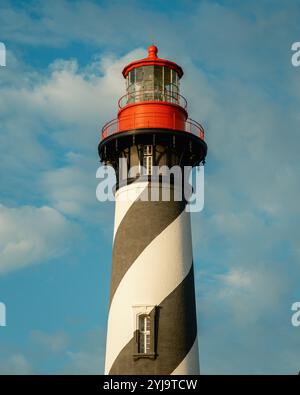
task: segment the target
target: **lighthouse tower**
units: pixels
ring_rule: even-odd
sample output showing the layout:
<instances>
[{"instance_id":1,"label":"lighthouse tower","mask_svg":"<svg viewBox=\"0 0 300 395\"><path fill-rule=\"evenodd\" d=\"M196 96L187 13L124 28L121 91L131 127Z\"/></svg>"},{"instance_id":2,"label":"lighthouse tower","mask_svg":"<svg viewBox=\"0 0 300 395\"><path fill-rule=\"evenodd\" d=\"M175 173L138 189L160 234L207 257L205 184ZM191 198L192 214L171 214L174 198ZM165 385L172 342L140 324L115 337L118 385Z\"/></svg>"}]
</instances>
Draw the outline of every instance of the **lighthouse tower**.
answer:
<instances>
[{"instance_id":1,"label":"lighthouse tower","mask_svg":"<svg viewBox=\"0 0 300 395\"><path fill-rule=\"evenodd\" d=\"M188 118L186 101L179 93L179 83L184 71L176 63L157 57L157 47L151 45L148 50L148 57L128 64L123 70L126 86L126 93L119 101L118 118L103 126L99 152L101 162L115 168L117 180L115 195L115 217L111 282L105 366L105 374L199 374L199 366L195 296L190 215L180 177L168 173L174 166L182 170L187 166L193 167L204 163L207 147L204 141L204 131L200 124ZM121 169L121 163L126 164L127 170Z\"/></svg>"}]
</instances>

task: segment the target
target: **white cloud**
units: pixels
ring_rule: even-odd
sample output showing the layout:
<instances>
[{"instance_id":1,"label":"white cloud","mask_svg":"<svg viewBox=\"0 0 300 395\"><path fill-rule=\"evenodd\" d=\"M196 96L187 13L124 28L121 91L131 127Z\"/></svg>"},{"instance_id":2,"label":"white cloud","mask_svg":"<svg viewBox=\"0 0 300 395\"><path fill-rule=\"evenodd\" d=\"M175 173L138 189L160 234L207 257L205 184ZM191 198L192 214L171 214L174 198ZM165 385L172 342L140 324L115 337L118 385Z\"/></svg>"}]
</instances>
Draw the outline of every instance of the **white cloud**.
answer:
<instances>
[{"instance_id":1,"label":"white cloud","mask_svg":"<svg viewBox=\"0 0 300 395\"><path fill-rule=\"evenodd\" d=\"M59 0L52 0L50 4L39 0L35 6L30 7L30 13L15 7L2 7L0 18L3 39L12 40L21 44L39 46L61 47L71 42L83 42L91 45L117 47L128 47L128 43L136 43L138 37L137 32L143 32L148 37L148 41L157 37L159 33L170 30L172 25L168 19L149 9L147 10L140 6L135 2L126 2L120 1L111 3L107 6L96 4L92 1L84 1L71 2Z\"/></svg>"},{"instance_id":2,"label":"white cloud","mask_svg":"<svg viewBox=\"0 0 300 395\"><path fill-rule=\"evenodd\" d=\"M96 181L94 175L90 171L95 163L81 155L70 152L67 156L69 162L68 166L63 167L46 172L43 176L43 185L48 192L48 198L58 210L72 216L77 216L82 214L82 212L86 212L89 207L95 207L95 195L94 190Z\"/></svg>"},{"instance_id":3,"label":"white cloud","mask_svg":"<svg viewBox=\"0 0 300 395\"><path fill-rule=\"evenodd\" d=\"M4 342L1 346L2 350L0 357L0 374L10 374L14 375L21 374L87 374L103 374L104 364L105 333L102 328L96 327L88 331L66 331L66 328L52 332L46 332L42 330L31 330L25 346L21 352L17 349L21 346L11 343Z\"/></svg>"},{"instance_id":4,"label":"white cloud","mask_svg":"<svg viewBox=\"0 0 300 395\"><path fill-rule=\"evenodd\" d=\"M24 355L20 353L16 353L11 355L4 360L0 360L0 374L5 375L26 375L33 374L33 369L30 363Z\"/></svg>"},{"instance_id":5,"label":"white cloud","mask_svg":"<svg viewBox=\"0 0 300 395\"><path fill-rule=\"evenodd\" d=\"M32 264L41 263L61 256L67 252L77 233L76 227L68 222L58 211L50 207L45 206L40 208L29 206L10 208L0 205L0 274L22 268Z\"/></svg>"},{"instance_id":6,"label":"white cloud","mask_svg":"<svg viewBox=\"0 0 300 395\"><path fill-rule=\"evenodd\" d=\"M289 284L286 280L286 275L279 275L278 267L274 273L267 268L269 267L261 268L254 264L252 269L244 270L238 267L234 267L226 274L217 276L220 288L217 294L217 298L230 307L230 311L238 325L249 325L249 323L258 322L262 315L268 316L278 309L280 302L287 292Z\"/></svg>"},{"instance_id":7,"label":"white cloud","mask_svg":"<svg viewBox=\"0 0 300 395\"><path fill-rule=\"evenodd\" d=\"M39 346L40 346L46 350L52 352L57 353L62 351L66 349L68 345L69 341L68 335L64 332L62 332L51 334L38 330L35 330L31 332L31 334L32 340Z\"/></svg>"},{"instance_id":8,"label":"white cloud","mask_svg":"<svg viewBox=\"0 0 300 395\"><path fill-rule=\"evenodd\" d=\"M80 68L75 60L64 61L58 60L49 66L47 73L34 73L19 65L15 70L17 74L23 73L24 79L17 85L13 84L9 76L4 77L5 84L1 87L0 104L0 112L2 120L2 133L0 137L0 171L10 200L19 198L17 190L22 189L22 198L32 199L32 189L38 197L47 201L48 195L44 187L48 184L50 191L50 196L54 198L57 208L63 206L63 211L74 213L82 202L83 192L89 193L87 199L95 197L96 182L92 185L99 162L97 147L101 137L101 127L107 122L117 116L117 99L124 94L125 84L121 72L122 66L136 57L144 56L146 52L138 49L120 58L106 57L93 61L84 68ZM76 187L73 183L73 202L66 202L58 203L57 198L62 189L63 178L70 185L72 177L76 175ZM90 191L85 190L86 184L90 184ZM68 164L57 167L56 162Z\"/></svg>"},{"instance_id":9,"label":"white cloud","mask_svg":"<svg viewBox=\"0 0 300 395\"><path fill-rule=\"evenodd\" d=\"M79 343L73 344L73 348L67 351L67 361L65 365L62 373L67 374L103 374L104 365L105 339L106 338L105 333L101 327L89 332L84 334L84 336Z\"/></svg>"},{"instance_id":10,"label":"white cloud","mask_svg":"<svg viewBox=\"0 0 300 395\"><path fill-rule=\"evenodd\" d=\"M76 236L76 228L65 216L82 220L86 223L106 221L113 212L102 209L95 196L97 181L95 176L99 161L97 154L97 146L100 139L100 126L117 115L117 99L123 94L124 81L120 71L123 64L144 55L144 51L136 50L120 58L107 57L95 60L81 70L75 60L66 61L58 60L51 65L46 73L34 72L20 62L10 52L10 71L4 74L1 85L0 108L2 127L0 142L1 177L4 187L1 201L9 204L0 206L1 223L0 236L0 270L1 274L37 263L47 261L67 253L70 245ZM23 74L23 78L16 83L11 74L11 67L17 75ZM18 205L21 199L29 202L28 206L10 207ZM43 207L36 207L36 200L43 202ZM65 163L60 166L55 165L57 160ZM56 149L50 149L51 143Z\"/></svg>"},{"instance_id":11,"label":"white cloud","mask_svg":"<svg viewBox=\"0 0 300 395\"><path fill-rule=\"evenodd\" d=\"M90 352L82 351L75 352L69 351L67 354L69 358L69 362L67 370L70 374L79 374L83 375L86 374L88 375L93 374L98 375L103 373L101 365L101 355L104 350L100 350L94 349L96 350Z\"/></svg>"},{"instance_id":12,"label":"white cloud","mask_svg":"<svg viewBox=\"0 0 300 395\"><path fill-rule=\"evenodd\" d=\"M117 99L123 94L124 82L120 72L122 65L137 57L143 56L144 52L136 50L119 59L108 57L96 60L81 70L75 60L65 61L59 60L50 66L46 74L33 72L16 61L12 63L17 74L24 73L24 78L16 85L10 75L4 75L3 84L1 88L0 103L3 132L0 137L1 177L5 186L4 193L4 202L15 205L22 201L34 202L38 199L48 206L54 208L51 215L61 219L61 224L67 225L66 221L61 214L93 222L103 219L103 215L107 215L107 210L102 210L95 196L97 181L95 175L99 162L97 148L100 138L100 126L117 115ZM36 241L37 234L33 246L31 240L22 238L2 247L3 259L0 270L4 271L8 265L15 268L28 264L30 260L36 261L46 259L54 254L50 251L43 253L46 248L40 247L42 240ZM39 209L31 208L31 214L42 213ZM54 240L52 240L50 249L54 250ZM56 161L63 162L60 166L55 165ZM61 250L61 242L56 250ZM61 241L58 236L56 242ZM38 220L34 217L33 222Z\"/></svg>"},{"instance_id":13,"label":"white cloud","mask_svg":"<svg viewBox=\"0 0 300 395\"><path fill-rule=\"evenodd\" d=\"M44 190L48 191L47 198L52 206L69 217L79 219L86 223L95 224L100 224L102 223L111 224L106 226L106 235L108 227L112 229L111 217L113 219L113 203L100 203L96 198L96 188L98 181L95 175L96 164L93 159L86 156L69 152L66 156L67 163L66 166L46 172L42 175L41 183Z\"/></svg>"}]
</instances>

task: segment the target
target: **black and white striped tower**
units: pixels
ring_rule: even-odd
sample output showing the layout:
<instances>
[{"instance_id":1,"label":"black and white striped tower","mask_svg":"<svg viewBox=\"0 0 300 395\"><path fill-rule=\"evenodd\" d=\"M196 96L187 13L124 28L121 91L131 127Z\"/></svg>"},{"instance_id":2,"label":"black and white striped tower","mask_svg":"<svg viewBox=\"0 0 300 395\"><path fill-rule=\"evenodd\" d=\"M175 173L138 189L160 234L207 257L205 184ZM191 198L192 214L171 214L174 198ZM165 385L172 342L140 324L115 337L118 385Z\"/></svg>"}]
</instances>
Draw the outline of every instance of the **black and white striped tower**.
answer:
<instances>
[{"instance_id":1,"label":"black and white striped tower","mask_svg":"<svg viewBox=\"0 0 300 395\"><path fill-rule=\"evenodd\" d=\"M207 151L202 126L188 118L185 99L179 94L179 81L183 74L181 67L170 61L157 57L157 48L152 44L148 50L148 57L131 63L124 68L123 75L126 80L126 93L119 101L118 118L110 122L103 127L99 151L101 161L115 169L117 175L114 237L105 367L105 374L199 374L199 365L191 229L190 218L181 178L176 176L168 177L168 170L176 166L182 170L186 166L197 166L204 162ZM120 168L122 163L126 165L129 173Z\"/></svg>"}]
</instances>

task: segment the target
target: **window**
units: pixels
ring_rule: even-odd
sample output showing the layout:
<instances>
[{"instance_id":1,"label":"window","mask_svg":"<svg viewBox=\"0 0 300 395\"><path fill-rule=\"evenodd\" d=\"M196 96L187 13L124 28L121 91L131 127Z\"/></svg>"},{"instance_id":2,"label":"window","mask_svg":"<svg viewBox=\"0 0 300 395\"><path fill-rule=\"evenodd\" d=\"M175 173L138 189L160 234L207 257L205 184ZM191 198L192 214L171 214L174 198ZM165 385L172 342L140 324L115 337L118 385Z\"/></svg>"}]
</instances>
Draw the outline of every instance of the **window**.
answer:
<instances>
[{"instance_id":1,"label":"window","mask_svg":"<svg viewBox=\"0 0 300 395\"><path fill-rule=\"evenodd\" d=\"M139 318L139 353L144 354L146 354L150 352L151 348L150 349L151 341L151 337L150 328L151 330L150 321L150 315L141 315Z\"/></svg>"},{"instance_id":2,"label":"window","mask_svg":"<svg viewBox=\"0 0 300 395\"><path fill-rule=\"evenodd\" d=\"M144 152L143 159L143 170L145 174L146 175L152 175L153 157L153 146L151 145L146 145L145 144L143 154Z\"/></svg>"},{"instance_id":3,"label":"window","mask_svg":"<svg viewBox=\"0 0 300 395\"><path fill-rule=\"evenodd\" d=\"M156 313L158 306L150 305L133 305L134 330L133 357L135 359L144 358L148 358L155 359L157 354L156 353L156 336L155 338L156 328L157 315Z\"/></svg>"}]
</instances>

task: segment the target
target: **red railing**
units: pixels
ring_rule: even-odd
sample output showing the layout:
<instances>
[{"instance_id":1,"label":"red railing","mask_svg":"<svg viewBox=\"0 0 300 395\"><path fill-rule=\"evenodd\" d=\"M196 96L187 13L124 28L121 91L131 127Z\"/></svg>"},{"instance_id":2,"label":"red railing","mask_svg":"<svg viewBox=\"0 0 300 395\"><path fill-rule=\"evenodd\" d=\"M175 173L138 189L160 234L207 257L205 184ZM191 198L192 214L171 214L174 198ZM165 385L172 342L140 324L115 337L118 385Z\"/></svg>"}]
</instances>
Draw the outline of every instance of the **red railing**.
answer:
<instances>
[{"instance_id":1,"label":"red railing","mask_svg":"<svg viewBox=\"0 0 300 395\"><path fill-rule=\"evenodd\" d=\"M103 139L115 133L117 133L119 132L119 128L118 119L113 119L104 125L102 129L102 139Z\"/></svg>"},{"instance_id":2,"label":"red railing","mask_svg":"<svg viewBox=\"0 0 300 395\"><path fill-rule=\"evenodd\" d=\"M203 140L204 140L204 129L201 124L192 119L188 118L185 123L185 131L188 132L189 132L198 136Z\"/></svg>"},{"instance_id":3,"label":"red railing","mask_svg":"<svg viewBox=\"0 0 300 395\"><path fill-rule=\"evenodd\" d=\"M185 130L183 131L191 133L199 137L203 140L204 140L204 130L201 124L191 119L187 119L185 123ZM102 129L102 139L103 139L116 133L121 132L119 129L119 124L118 119L114 119L104 125ZM176 130L175 127L174 130Z\"/></svg>"}]
</instances>

